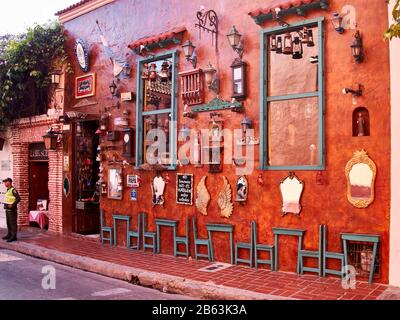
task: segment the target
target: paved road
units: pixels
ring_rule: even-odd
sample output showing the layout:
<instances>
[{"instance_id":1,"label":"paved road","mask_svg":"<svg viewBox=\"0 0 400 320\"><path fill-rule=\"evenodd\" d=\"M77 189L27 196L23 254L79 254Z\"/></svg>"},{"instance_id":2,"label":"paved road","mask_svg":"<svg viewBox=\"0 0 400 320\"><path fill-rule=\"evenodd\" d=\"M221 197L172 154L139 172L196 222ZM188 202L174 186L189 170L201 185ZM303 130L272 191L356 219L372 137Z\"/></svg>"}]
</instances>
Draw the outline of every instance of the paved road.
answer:
<instances>
[{"instance_id":1,"label":"paved road","mask_svg":"<svg viewBox=\"0 0 400 320\"><path fill-rule=\"evenodd\" d=\"M78 270L51 262L30 257L11 251L0 249L0 300L25 300L29 299L36 300L185 300L190 298L185 296L165 294L159 291L133 285L125 282Z\"/></svg>"}]
</instances>

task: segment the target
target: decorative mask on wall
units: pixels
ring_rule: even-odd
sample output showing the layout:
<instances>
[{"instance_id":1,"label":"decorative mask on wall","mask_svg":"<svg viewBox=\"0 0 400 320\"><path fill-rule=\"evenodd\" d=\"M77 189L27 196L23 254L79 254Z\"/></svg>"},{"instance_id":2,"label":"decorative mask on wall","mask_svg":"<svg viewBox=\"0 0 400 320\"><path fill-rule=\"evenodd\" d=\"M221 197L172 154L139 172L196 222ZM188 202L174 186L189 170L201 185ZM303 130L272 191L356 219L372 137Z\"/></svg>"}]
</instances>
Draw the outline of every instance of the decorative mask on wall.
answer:
<instances>
[{"instance_id":1,"label":"decorative mask on wall","mask_svg":"<svg viewBox=\"0 0 400 320\"><path fill-rule=\"evenodd\" d=\"M162 208L165 201L164 196L164 194L166 183L160 172L157 172L156 177L153 179L151 187L152 187L152 195L153 193L152 201L153 207L159 204Z\"/></svg>"},{"instance_id":2,"label":"decorative mask on wall","mask_svg":"<svg viewBox=\"0 0 400 320\"><path fill-rule=\"evenodd\" d=\"M229 218L232 215L233 211L232 194L231 187L226 177L224 175L223 179L224 181L224 185L218 197L218 204L221 210L221 216L225 218Z\"/></svg>"},{"instance_id":3,"label":"decorative mask on wall","mask_svg":"<svg viewBox=\"0 0 400 320\"><path fill-rule=\"evenodd\" d=\"M203 176L199 183L197 187L196 207L199 212L205 216L207 216L208 215L207 210L208 205L211 199L211 197L208 191L205 183L206 181L207 176Z\"/></svg>"},{"instance_id":4,"label":"decorative mask on wall","mask_svg":"<svg viewBox=\"0 0 400 320\"><path fill-rule=\"evenodd\" d=\"M359 151L356 151L353 156L347 164L345 170L347 181L347 197L349 202L356 208L367 208L374 200L374 188L376 173L376 165L369 157L367 153L363 150Z\"/></svg>"},{"instance_id":5,"label":"decorative mask on wall","mask_svg":"<svg viewBox=\"0 0 400 320\"><path fill-rule=\"evenodd\" d=\"M282 207L281 211L283 216L288 213L292 213L296 215L300 214L302 208L300 202L300 201L304 186L304 182L298 179L294 172L290 172L288 176L283 180L282 180L280 184L280 188L282 199Z\"/></svg>"}]
</instances>

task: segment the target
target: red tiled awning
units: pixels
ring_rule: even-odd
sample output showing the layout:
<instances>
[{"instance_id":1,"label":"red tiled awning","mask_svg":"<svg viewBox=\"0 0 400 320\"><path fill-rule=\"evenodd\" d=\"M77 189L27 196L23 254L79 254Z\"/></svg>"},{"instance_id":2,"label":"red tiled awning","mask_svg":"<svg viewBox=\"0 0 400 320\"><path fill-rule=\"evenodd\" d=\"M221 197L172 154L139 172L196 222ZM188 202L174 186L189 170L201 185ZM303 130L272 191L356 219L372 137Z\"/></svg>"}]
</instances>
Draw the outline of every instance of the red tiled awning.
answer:
<instances>
[{"instance_id":1,"label":"red tiled awning","mask_svg":"<svg viewBox=\"0 0 400 320\"><path fill-rule=\"evenodd\" d=\"M252 18L256 20L257 23L264 20L268 20L267 16L272 16L277 8L281 10L280 14L283 15L288 14L293 12L301 15L304 11L312 9L327 9L329 4L329 0L280 0L278 1L271 1L270 5L264 8L259 8L248 13ZM259 19L257 18L264 17L264 19Z\"/></svg>"},{"instance_id":2,"label":"red tiled awning","mask_svg":"<svg viewBox=\"0 0 400 320\"><path fill-rule=\"evenodd\" d=\"M152 36L140 39L128 45L130 49L134 50L138 48L143 45L144 46L157 46L158 43L172 41L170 42L177 41L181 41L183 33L187 31L186 27L178 27L172 30L155 36Z\"/></svg>"}]
</instances>

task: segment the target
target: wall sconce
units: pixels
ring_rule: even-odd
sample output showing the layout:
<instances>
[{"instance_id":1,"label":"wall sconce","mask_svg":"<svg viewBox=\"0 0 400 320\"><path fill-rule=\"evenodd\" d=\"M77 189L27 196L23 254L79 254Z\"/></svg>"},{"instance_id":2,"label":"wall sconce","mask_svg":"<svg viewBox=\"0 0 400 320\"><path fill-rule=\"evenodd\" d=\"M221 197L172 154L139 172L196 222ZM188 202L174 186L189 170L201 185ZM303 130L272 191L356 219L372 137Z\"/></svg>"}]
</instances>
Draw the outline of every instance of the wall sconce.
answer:
<instances>
[{"instance_id":1,"label":"wall sconce","mask_svg":"<svg viewBox=\"0 0 400 320\"><path fill-rule=\"evenodd\" d=\"M197 57L195 53L195 48L196 48L190 40L188 40L182 45L182 49L187 61L191 62L194 69L195 67L196 69L197 61Z\"/></svg>"},{"instance_id":2,"label":"wall sconce","mask_svg":"<svg viewBox=\"0 0 400 320\"><path fill-rule=\"evenodd\" d=\"M342 93L345 94L351 93L353 96L357 97L362 96L362 86L363 85L359 84L358 90L356 90L349 88L344 88L342 89Z\"/></svg>"},{"instance_id":3,"label":"wall sconce","mask_svg":"<svg viewBox=\"0 0 400 320\"><path fill-rule=\"evenodd\" d=\"M359 64L359 63L363 62L364 59L363 46L361 35L359 31L357 30L354 36L354 38L353 42L351 46L352 51L355 62Z\"/></svg>"},{"instance_id":4,"label":"wall sconce","mask_svg":"<svg viewBox=\"0 0 400 320\"><path fill-rule=\"evenodd\" d=\"M331 20L332 24L337 32L340 34L343 34L345 30L344 29L341 24L342 22L342 18L338 12L334 12Z\"/></svg>"},{"instance_id":5,"label":"wall sconce","mask_svg":"<svg viewBox=\"0 0 400 320\"><path fill-rule=\"evenodd\" d=\"M51 83L55 85L55 86L57 89L59 85L61 81L61 79L62 71L60 70L54 70L51 74Z\"/></svg>"},{"instance_id":6,"label":"wall sconce","mask_svg":"<svg viewBox=\"0 0 400 320\"><path fill-rule=\"evenodd\" d=\"M205 80L207 85L209 89L213 91L217 94L219 93L219 80L216 74L218 72L217 71L209 62L209 64L203 71L205 76Z\"/></svg>"},{"instance_id":7,"label":"wall sconce","mask_svg":"<svg viewBox=\"0 0 400 320\"><path fill-rule=\"evenodd\" d=\"M109 85L109 89L112 96L114 97L118 96L117 87L117 86L114 80L113 80L111 84Z\"/></svg>"},{"instance_id":8,"label":"wall sconce","mask_svg":"<svg viewBox=\"0 0 400 320\"><path fill-rule=\"evenodd\" d=\"M237 52L240 58L241 60L242 58L244 49L243 46L243 42L241 42L242 35L238 32L235 26L233 26L230 32L227 36L230 44L234 51Z\"/></svg>"},{"instance_id":9,"label":"wall sconce","mask_svg":"<svg viewBox=\"0 0 400 320\"><path fill-rule=\"evenodd\" d=\"M56 150L57 148L57 146L59 146L62 140L62 132L57 132L53 131L53 128L49 128L51 129L43 136L43 140L45 145L46 150Z\"/></svg>"}]
</instances>

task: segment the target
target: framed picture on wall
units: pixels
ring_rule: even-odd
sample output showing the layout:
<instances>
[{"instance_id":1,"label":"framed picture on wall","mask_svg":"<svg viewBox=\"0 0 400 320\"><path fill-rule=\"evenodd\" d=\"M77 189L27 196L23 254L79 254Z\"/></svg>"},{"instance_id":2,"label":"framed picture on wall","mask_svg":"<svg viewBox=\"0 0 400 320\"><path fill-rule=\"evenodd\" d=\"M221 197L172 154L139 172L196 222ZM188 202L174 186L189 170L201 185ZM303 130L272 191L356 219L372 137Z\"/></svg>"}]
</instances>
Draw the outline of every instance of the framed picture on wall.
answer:
<instances>
[{"instance_id":1,"label":"framed picture on wall","mask_svg":"<svg viewBox=\"0 0 400 320\"><path fill-rule=\"evenodd\" d=\"M139 179L138 175L127 175L127 187L131 187L134 188L140 187Z\"/></svg>"},{"instance_id":2,"label":"framed picture on wall","mask_svg":"<svg viewBox=\"0 0 400 320\"><path fill-rule=\"evenodd\" d=\"M75 98L78 99L93 96L95 95L96 85L96 77L95 73L91 73L93 74L88 74L84 76L81 76L76 78L75 92Z\"/></svg>"}]
</instances>

